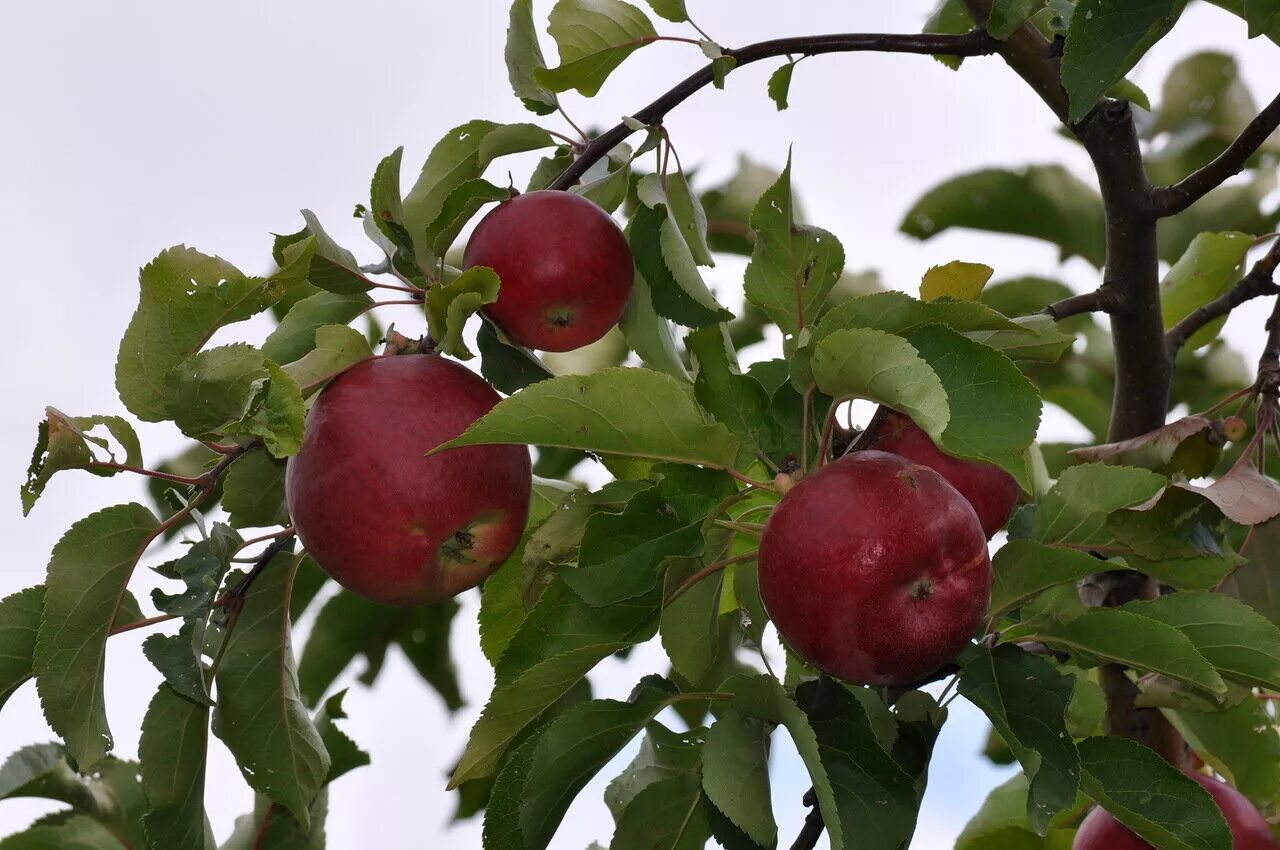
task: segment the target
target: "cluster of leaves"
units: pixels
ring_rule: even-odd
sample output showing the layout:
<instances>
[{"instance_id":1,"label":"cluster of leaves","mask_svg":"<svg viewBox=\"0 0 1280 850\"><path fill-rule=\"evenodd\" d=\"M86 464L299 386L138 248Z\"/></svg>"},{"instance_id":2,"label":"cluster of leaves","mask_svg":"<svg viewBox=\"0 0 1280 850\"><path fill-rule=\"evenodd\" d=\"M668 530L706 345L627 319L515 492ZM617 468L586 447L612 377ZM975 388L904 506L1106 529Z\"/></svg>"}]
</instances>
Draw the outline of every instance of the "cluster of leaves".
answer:
<instances>
[{"instance_id":1,"label":"cluster of leaves","mask_svg":"<svg viewBox=\"0 0 1280 850\"><path fill-rule=\"evenodd\" d=\"M768 481L807 468L828 450L825 424L850 399L868 400L907 413L948 453L1005 468L1030 496L996 555L989 638L960 656L956 689L992 719L992 754L1020 762L1024 771L994 793L961 838L961 847L1061 847L1091 799L1160 848L1228 848L1226 827L1206 793L1141 745L1102 734L1097 666L1114 662L1135 670L1145 703L1168 713L1200 755L1271 813L1280 799L1280 738L1254 691L1280 692L1280 619L1273 582L1278 487L1224 453L1213 420L1190 416L1143 440L1079 451L1034 442L1044 400L1064 408L1102 441L1110 408L1113 359L1105 330L1088 316L1057 324L1039 310L1070 291L1047 277L994 282L990 266L960 261L925 271L916 298L847 274L840 241L802 218L787 166L779 173L745 161L727 184L698 191L659 127L629 126L643 141L614 148L574 189L610 212L623 211L636 267L634 295L615 335L575 355L537 357L477 315L502 286L491 269L458 270L454 242L480 208L513 192L484 176L499 158L540 151L527 190L547 187L584 148L535 123L468 121L435 144L408 193L401 190L402 150L378 164L361 222L381 257L364 266L305 210L303 228L273 241L274 273L249 277L222 259L179 245L141 269L139 306L121 342L115 379L124 407L142 422L171 422L193 441L190 450L151 470L126 419L47 412L22 498L28 512L59 471L149 474L156 504L111 506L74 524L54 549L45 582L0 601L0 703L32 677L50 725L64 742L23 748L0 767L0 796L45 796L71 806L0 846L213 848L202 801L209 730L229 749L258 799L223 848L322 847L329 781L369 760L333 723L344 715L334 685L358 658L371 686L390 650L402 652L450 710L462 704L447 642L457 603L390 612L341 589L326 596L296 664L290 628L322 590L323 573L288 544L283 460L299 449L307 406L332 375L371 354L381 331L350 326L384 304L416 307L441 354L471 360L508 398L449 446L510 442L538 447L533 506L521 544L481 591L480 636L496 685L451 776L463 817L483 809L486 848L545 848L581 787L637 736L641 749L605 794L618 826L610 847L777 846L768 768L772 734L784 729L805 763L833 846L896 850L909 842L946 707L919 689L893 695L832 682L790 655L781 680L768 672L753 555L762 520L779 497ZM1105 257L1098 193L1057 165L965 174L930 191L904 216L903 232L921 238L963 226L1048 240L1100 267ZM648 14L622 0L559 0L549 18L561 65L546 66L528 0L513 2L506 55L513 90L536 116L555 113L567 89L593 96L627 56L660 37ZM1003 38L1029 20L1065 38L1064 81L1078 115L1109 90L1144 102L1123 76L1182 10L1173 0L1125 16L1118 1L997 2L990 31ZM1161 233L1168 326L1233 284L1254 237L1272 230L1278 214L1261 210L1275 171L1263 156L1245 182L1220 189ZM1144 128L1163 173L1174 180L1223 150L1253 106L1228 57L1202 53L1176 67ZM148 637L143 650L164 678L146 715L137 766L113 757L103 685L106 639L124 629L167 623L177 630ZM1180 356L1173 403L1201 409L1242 384L1211 324ZM594 699L588 675L600 662L657 636L670 659L665 675L644 676L626 699ZM1110 569L1144 571L1172 592L1120 608L1085 608L1076 582ZM153 568L173 589L154 592L148 618L127 588L154 543L183 533L186 552ZM741 316L725 308L703 274L723 252L748 256ZM207 345L218 330L266 312L278 323L261 344ZM770 325L781 331L782 350L742 368L738 351L760 343ZM574 469L596 458L615 479L595 491L573 484ZM698 41L722 86L735 59L699 30ZM968 29L962 6L949 0L928 25L935 32ZM1274 3L1242 6L1257 33L1277 27ZM690 23L683 0L648 0L667 22ZM795 61L773 75L768 93L785 108ZM272 538L248 575L232 567ZM659 166L642 174L636 158L653 151Z\"/></svg>"}]
</instances>

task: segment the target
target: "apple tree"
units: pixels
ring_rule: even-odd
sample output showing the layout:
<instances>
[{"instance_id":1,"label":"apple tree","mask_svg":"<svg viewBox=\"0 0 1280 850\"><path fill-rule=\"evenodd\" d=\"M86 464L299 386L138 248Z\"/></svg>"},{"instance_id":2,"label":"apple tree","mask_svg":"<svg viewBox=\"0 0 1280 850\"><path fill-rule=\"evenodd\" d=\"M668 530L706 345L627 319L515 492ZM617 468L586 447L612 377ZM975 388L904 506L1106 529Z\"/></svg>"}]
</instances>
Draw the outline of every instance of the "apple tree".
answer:
<instances>
[{"instance_id":1,"label":"apple tree","mask_svg":"<svg viewBox=\"0 0 1280 850\"><path fill-rule=\"evenodd\" d=\"M26 512L76 474L147 476L153 504L119 503L74 522L52 551L45 582L0 600L0 705L30 679L58 742L26 745L0 766L0 797L43 796L67 805L0 847L185 850L322 847L330 784L370 759L344 731L340 675L359 658L371 688L388 652L402 652L449 708L461 704L448 641L461 593L477 594L481 647L496 683L447 782L423 793L456 794L459 817L482 817L485 850L546 848L579 790L634 740L639 752L605 792L617 826L610 848L813 848L823 834L835 850L896 850L908 846L949 702L962 695L991 719L987 757L1023 768L973 815L959 848L1273 848L1270 823L1280 823L1280 485L1274 481L1280 390L1280 308L1268 318L1253 299L1278 294L1275 197L1280 97L1259 111L1227 54L1188 55L1150 96L1125 76L1178 21L1187 0L944 0L919 34L834 33L723 46L696 25L685 0L559 0L541 23L526 0L512 2L505 56L512 89L531 114L528 123L458 120L405 189L401 148L378 163L359 215L371 246L340 246L312 213L270 245L273 272L256 277L194 247L170 247L141 269L139 305L121 340L114 377L124 409L137 421L170 423L191 441L184 453L150 465L127 417L48 407L20 499ZM762 108L782 108L829 52L881 51L953 67L957 86L973 61L1000 62L1028 85L1093 162L1096 182L1051 163L1016 163L953 177L912 202L900 229L919 240L961 227L1046 241L1097 268L1097 288L1077 294L1053 275L998 280L999 258L964 256L889 289L848 273L839 240L803 216L790 173L745 163L726 184L705 186L662 121L697 91L731 85L740 65L773 64ZM701 67L610 127L581 131L566 112L566 92L594 98L613 70L657 40L686 42ZM136 762L114 754L103 670L109 638L137 628L162 679L144 719ZM203 807L209 747L227 748L258 800L218 845ZM621 694L593 693L593 668L652 640L669 659ZM770 793L770 748L777 735L791 739L813 783L801 800ZM1231 311L1247 311L1267 343L1254 369L1217 337ZM742 309L728 310L702 271L731 253L746 256ZM1249 36L1280 41L1278 0L1214 0L1246 22ZM1079 445L1037 442L1043 402L1065 409L1093 438ZM224 342L237 323L264 313L278 322L264 339ZM526 186L503 184L508 156L539 157ZM775 810L808 808L800 835L779 835ZM129 585L146 568L167 584L140 600ZM609 475L595 490L578 483L587 464ZM290 626L305 615L310 625L296 653Z\"/></svg>"}]
</instances>

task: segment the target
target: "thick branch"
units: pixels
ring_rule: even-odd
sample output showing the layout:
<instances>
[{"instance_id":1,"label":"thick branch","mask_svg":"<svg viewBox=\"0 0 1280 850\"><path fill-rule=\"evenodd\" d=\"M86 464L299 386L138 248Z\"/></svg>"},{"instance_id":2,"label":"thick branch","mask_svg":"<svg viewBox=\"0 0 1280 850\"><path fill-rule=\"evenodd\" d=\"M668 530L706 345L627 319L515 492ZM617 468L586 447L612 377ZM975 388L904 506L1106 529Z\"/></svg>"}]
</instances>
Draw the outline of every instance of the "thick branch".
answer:
<instances>
[{"instance_id":1,"label":"thick branch","mask_svg":"<svg viewBox=\"0 0 1280 850\"><path fill-rule=\"evenodd\" d=\"M1031 24L1023 26L999 46L999 53L1005 61L1037 94L1050 108L1064 125L1068 122L1068 97L1061 84L1058 60L1054 54L1052 44ZM996 0L964 0L966 7L979 26L985 26Z\"/></svg>"},{"instance_id":2,"label":"thick branch","mask_svg":"<svg viewBox=\"0 0 1280 850\"><path fill-rule=\"evenodd\" d=\"M1045 307L1042 312L1057 321L1081 314L1095 312L1113 312L1118 306L1119 300L1115 290L1104 285L1094 291L1069 297L1053 303Z\"/></svg>"},{"instance_id":3,"label":"thick branch","mask_svg":"<svg viewBox=\"0 0 1280 850\"><path fill-rule=\"evenodd\" d=\"M1155 191L1154 201L1157 214L1162 217L1172 216L1186 209L1219 185L1242 170L1249 158L1255 154L1266 140L1280 125L1280 94L1255 117L1255 118L1221 155L1178 183Z\"/></svg>"},{"instance_id":4,"label":"thick branch","mask_svg":"<svg viewBox=\"0 0 1280 850\"><path fill-rule=\"evenodd\" d=\"M1280 239L1276 240L1267 254L1257 261L1247 274L1234 286L1220 297L1199 307L1175 325L1165 336L1170 358L1174 356L1193 334L1209 323L1228 314L1243 303L1258 297L1280 293L1280 288L1274 281L1275 272L1280 263Z\"/></svg>"},{"instance_id":5,"label":"thick branch","mask_svg":"<svg viewBox=\"0 0 1280 850\"><path fill-rule=\"evenodd\" d=\"M961 35L933 34L836 34L774 39L723 52L736 60L736 67L769 58L849 52L886 52L934 55L975 56L993 53L1001 44L980 29ZM570 166L549 186L553 189L567 190L593 165L634 131L625 123L619 123L590 142ZM650 126L659 124L668 112L699 90L714 82L709 64L688 77L633 115L634 121Z\"/></svg>"}]
</instances>

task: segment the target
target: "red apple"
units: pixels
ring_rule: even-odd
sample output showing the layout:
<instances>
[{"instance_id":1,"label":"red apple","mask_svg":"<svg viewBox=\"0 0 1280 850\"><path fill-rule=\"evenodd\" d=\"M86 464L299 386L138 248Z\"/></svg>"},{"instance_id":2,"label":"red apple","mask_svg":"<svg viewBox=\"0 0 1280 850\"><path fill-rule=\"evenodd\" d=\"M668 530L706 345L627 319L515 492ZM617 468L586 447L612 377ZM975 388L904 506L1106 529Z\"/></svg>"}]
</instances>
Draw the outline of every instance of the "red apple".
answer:
<instances>
[{"instance_id":1,"label":"red apple","mask_svg":"<svg viewBox=\"0 0 1280 850\"><path fill-rule=\"evenodd\" d=\"M374 601L398 606L438 602L480 583L511 553L521 537L528 512L532 480L528 452L525 446L483 446L459 448L427 457L428 451L455 437L499 402L499 396L487 383L461 365L437 355L407 354L360 361L332 381L318 397L309 413L301 451L287 464L286 489L289 512L301 541L315 561L340 584Z\"/></svg>"},{"instance_id":2,"label":"red apple","mask_svg":"<svg viewBox=\"0 0 1280 850\"><path fill-rule=\"evenodd\" d=\"M1225 783L1198 773L1187 774L1207 790L1222 811L1233 837L1233 850L1274 850L1278 847L1264 818L1243 794ZM1100 807L1094 807L1083 821L1073 840L1072 850L1152 850L1152 845L1130 831L1113 816Z\"/></svg>"},{"instance_id":3,"label":"red apple","mask_svg":"<svg viewBox=\"0 0 1280 850\"><path fill-rule=\"evenodd\" d=\"M634 272L632 255L622 232L609 214L588 200L568 192L546 190L519 195L501 203L481 220L467 244L463 267L485 266L494 269L501 281L498 300L485 308L486 314L516 342L529 348L555 352L572 350L601 339L619 320L630 296Z\"/></svg>"},{"instance_id":4,"label":"red apple","mask_svg":"<svg viewBox=\"0 0 1280 850\"><path fill-rule=\"evenodd\" d=\"M761 600L784 641L806 661L843 681L864 684L906 684L930 675L952 659L973 637L986 611L993 576L985 537L973 507L936 471L896 455L872 450L849 454L804 477L783 497L766 523L758 555Z\"/></svg>"},{"instance_id":5,"label":"red apple","mask_svg":"<svg viewBox=\"0 0 1280 850\"><path fill-rule=\"evenodd\" d=\"M1015 479L1005 471L992 464L953 457L940 450L925 431L921 430L908 416L891 410L881 426L874 442L874 448L893 453L934 469L949 481L973 506L981 522L984 533L988 539L1005 526L1012 514L1021 491Z\"/></svg>"}]
</instances>

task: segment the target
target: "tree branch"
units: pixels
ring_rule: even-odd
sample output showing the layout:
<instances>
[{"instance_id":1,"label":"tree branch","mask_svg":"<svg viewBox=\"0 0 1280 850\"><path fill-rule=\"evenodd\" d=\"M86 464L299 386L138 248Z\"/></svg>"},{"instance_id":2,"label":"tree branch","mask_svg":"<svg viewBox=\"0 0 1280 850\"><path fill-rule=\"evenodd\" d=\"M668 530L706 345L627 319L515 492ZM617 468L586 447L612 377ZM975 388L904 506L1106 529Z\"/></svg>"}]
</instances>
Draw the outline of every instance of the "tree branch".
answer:
<instances>
[{"instance_id":1,"label":"tree branch","mask_svg":"<svg viewBox=\"0 0 1280 850\"><path fill-rule=\"evenodd\" d=\"M791 850L814 850L825 826L818 804L815 791L812 787L803 797L803 802L810 810L806 817L803 827L791 846Z\"/></svg>"},{"instance_id":2,"label":"tree branch","mask_svg":"<svg viewBox=\"0 0 1280 850\"><path fill-rule=\"evenodd\" d=\"M1268 253L1257 261L1247 274L1235 285L1220 297L1199 307L1176 324L1166 335L1166 343L1170 358L1173 358L1190 337L1203 327L1216 319L1227 315L1238 306L1254 298L1280 293L1280 288L1274 281L1275 272L1280 263L1280 239L1276 239Z\"/></svg>"},{"instance_id":3,"label":"tree branch","mask_svg":"<svg viewBox=\"0 0 1280 850\"><path fill-rule=\"evenodd\" d=\"M1005 41L999 43L999 53L1009 67L1017 73L1050 108L1065 126L1068 122L1068 97L1061 84L1058 58L1054 55L1053 46L1033 25L1028 24L1023 26ZM985 26L996 0L963 0L978 26Z\"/></svg>"},{"instance_id":4,"label":"tree branch","mask_svg":"<svg viewBox=\"0 0 1280 850\"><path fill-rule=\"evenodd\" d=\"M786 56L809 56L830 53L855 52L888 52L933 55L971 56L986 55L996 51L1001 44L980 29L961 35L933 34L835 34L774 39L723 52L735 60L738 67L765 59ZM559 190L569 189L593 165L634 131L626 123L620 123L590 141L574 161L548 188ZM632 116L635 122L650 126L659 124L668 112L699 90L714 82L711 66L707 65L682 81Z\"/></svg>"},{"instance_id":5,"label":"tree branch","mask_svg":"<svg viewBox=\"0 0 1280 850\"><path fill-rule=\"evenodd\" d=\"M1069 297L1053 303L1045 307L1041 312L1058 321L1080 314L1095 312L1113 312L1119 305L1119 299L1115 290L1104 285L1094 291Z\"/></svg>"},{"instance_id":6,"label":"tree branch","mask_svg":"<svg viewBox=\"0 0 1280 850\"><path fill-rule=\"evenodd\" d=\"M1228 147L1225 151L1212 161L1176 184L1154 190L1153 200L1156 214L1161 217L1171 216L1183 211L1232 176L1240 172L1248 160L1280 125L1280 95L1276 96L1255 118Z\"/></svg>"}]
</instances>

